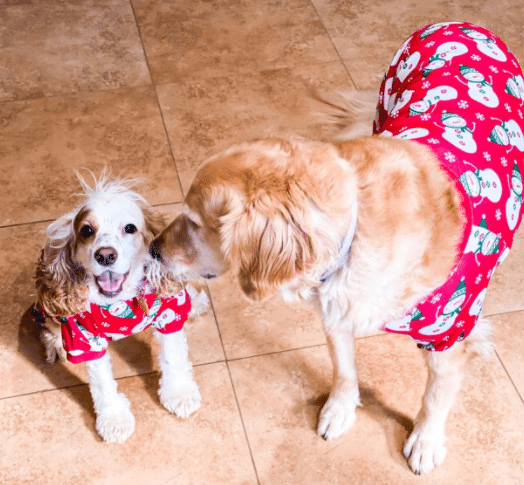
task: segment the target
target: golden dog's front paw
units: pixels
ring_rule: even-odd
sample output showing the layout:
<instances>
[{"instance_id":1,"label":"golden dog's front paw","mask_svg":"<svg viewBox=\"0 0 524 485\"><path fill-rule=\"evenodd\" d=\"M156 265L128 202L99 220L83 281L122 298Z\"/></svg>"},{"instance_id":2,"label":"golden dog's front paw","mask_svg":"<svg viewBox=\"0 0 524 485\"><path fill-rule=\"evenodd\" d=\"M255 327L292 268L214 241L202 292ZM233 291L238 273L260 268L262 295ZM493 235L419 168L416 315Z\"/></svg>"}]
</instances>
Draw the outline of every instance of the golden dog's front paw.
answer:
<instances>
[{"instance_id":1,"label":"golden dog's front paw","mask_svg":"<svg viewBox=\"0 0 524 485\"><path fill-rule=\"evenodd\" d=\"M446 449L444 445L445 438L443 434L435 430L430 431L415 427L415 428L405 444L403 452L410 466L414 473L419 474L427 473L442 463L446 454Z\"/></svg>"},{"instance_id":2,"label":"golden dog's front paw","mask_svg":"<svg viewBox=\"0 0 524 485\"><path fill-rule=\"evenodd\" d=\"M324 406L320 414L319 422L317 430L318 435L326 440L330 440L340 436L353 426L356 420L355 405L342 401L342 400L330 398Z\"/></svg>"}]
</instances>

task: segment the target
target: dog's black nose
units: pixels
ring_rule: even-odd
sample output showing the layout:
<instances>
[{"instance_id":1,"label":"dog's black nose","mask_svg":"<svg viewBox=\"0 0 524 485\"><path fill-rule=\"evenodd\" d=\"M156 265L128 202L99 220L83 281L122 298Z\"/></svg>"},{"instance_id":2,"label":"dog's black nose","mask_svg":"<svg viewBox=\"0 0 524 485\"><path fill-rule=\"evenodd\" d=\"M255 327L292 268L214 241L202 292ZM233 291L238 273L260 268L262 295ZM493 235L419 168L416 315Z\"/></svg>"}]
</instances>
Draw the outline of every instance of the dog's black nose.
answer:
<instances>
[{"instance_id":1,"label":"dog's black nose","mask_svg":"<svg viewBox=\"0 0 524 485\"><path fill-rule=\"evenodd\" d=\"M105 266L109 266L115 263L118 256L117 252L114 248L110 247L100 247L95 253L94 258L100 265Z\"/></svg>"},{"instance_id":2,"label":"dog's black nose","mask_svg":"<svg viewBox=\"0 0 524 485\"><path fill-rule=\"evenodd\" d=\"M159 247L157 243L157 241L152 241L149 248L149 252L152 258L158 261L161 261L161 255Z\"/></svg>"}]
</instances>

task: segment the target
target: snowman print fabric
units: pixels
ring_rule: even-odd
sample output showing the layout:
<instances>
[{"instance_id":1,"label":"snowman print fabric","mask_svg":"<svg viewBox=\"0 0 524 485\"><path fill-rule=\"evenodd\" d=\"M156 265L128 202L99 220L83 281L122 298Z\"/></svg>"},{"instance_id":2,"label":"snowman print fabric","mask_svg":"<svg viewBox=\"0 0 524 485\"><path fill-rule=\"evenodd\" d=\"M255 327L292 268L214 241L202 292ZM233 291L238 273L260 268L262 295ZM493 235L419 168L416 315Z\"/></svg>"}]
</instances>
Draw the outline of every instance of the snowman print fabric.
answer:
<instances>
[{"instance_id":1,"label":"snowman print fabric","mask_svg":"<svg viewBox=\"0 0 524 485\"><path fill-rule=\"evenodd\" d=\"M180 331L188 317L191 307L191 301L187 291L183 290L174 297L162 298L153 293L146 294L139 298L119 302L106 306L100 306L90 303L90 310L67 318L49 317L61 325L63 344L68 360L73 363L79 363L99 359L105 354L109 342L123 338L140 332L150 327L154 327L158 331L166 334Z\"/></svg>"},{"instance_id":2,"label":"snowman print fabric","mask_svg":"<svg viewBox=\"0 0 524 485\"><path fill-rule=\"evenodd\" d=\"M435 153L461 195L467 223L457 262L446 283L409 311L404 318L382 325L385 331L408 334L415 339L421 348L439 351L445 350L466 337L471 332L481 311L488 284L496 268L507 256L522 216L522 173L524 161L524 81L522 71L516 59L502 41L488 30L470 23L449 22L423 27L405 41L395 55L382 83L374 129L375 134L414 140L427 146Z\"/></svg>"}]
</instances>

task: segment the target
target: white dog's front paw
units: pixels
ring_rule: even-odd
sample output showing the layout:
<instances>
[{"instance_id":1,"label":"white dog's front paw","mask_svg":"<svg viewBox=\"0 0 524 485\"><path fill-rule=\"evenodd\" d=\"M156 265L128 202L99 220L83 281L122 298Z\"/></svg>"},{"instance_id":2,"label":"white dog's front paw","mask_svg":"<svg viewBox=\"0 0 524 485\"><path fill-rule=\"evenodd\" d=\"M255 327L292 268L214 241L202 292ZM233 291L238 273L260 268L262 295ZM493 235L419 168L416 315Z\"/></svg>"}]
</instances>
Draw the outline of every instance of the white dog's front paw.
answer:
<instances>
[{"instance_id":1,"label":"white dog's front paw","mask_svg":"<svg viewBox=\"0 0 524 485\"><path fill-rule=\"evenodd\" d=\"M159 395L162 405L170 412L181 418L186 418L201 407L201 396L198 387L193 381L191 384L181 387L176 387L170 388L165 386L160 388Z\"/></svg>"},{"instance_id":2,"label":"white dog's front paw","mask_svg":"<svg viewBox=\"0 0 524 485\"><path fill-rule=\"evenodd\" d=\"M446 453L446 449L444 445L445 439L444 435L434 430L430 432L425 432L423 428L419 428L415 427L404 446L403 452L410 466L414 473L419 474L427 473L443 462Z\"/></svg>"},{"instance_id":3,"label":"white dog's front paw","mask_svg":"<svg viewBox=\"0 0 524 485\"><path fill-rule=\"evenodd\" d=\"M317 431L318 434L326 440L330 440L339 437L351 427L352 427L356 420L355 405L338 399L329 398L321 411Z\"/></svg>"},{"instance_id":4,"label":"white dog's front paw","mask_svg":"<svg viewBox=\"0 0 524 485\"><path fill-rule=\"evenodd\" d=\"M119 444L124 442L133 434L135 427L135 418L129 409L124 409L117 412L113 410L101 413L96 420L96 430L106 443L112 443Z\"/></svg>"}]
</instances>

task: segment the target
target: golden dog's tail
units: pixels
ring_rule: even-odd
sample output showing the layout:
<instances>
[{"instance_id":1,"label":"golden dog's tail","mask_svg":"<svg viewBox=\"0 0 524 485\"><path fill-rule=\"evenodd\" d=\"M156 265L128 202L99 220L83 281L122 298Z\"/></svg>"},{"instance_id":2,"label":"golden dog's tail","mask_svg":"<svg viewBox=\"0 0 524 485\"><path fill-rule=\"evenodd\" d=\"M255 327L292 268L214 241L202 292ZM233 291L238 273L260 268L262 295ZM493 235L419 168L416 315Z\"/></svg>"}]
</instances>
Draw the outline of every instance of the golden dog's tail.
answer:
<instances>
[{"instance_id":1,"label":"golden dog's tail","mask_svg":"<svg viewBox=\"0 0 524 485\"><path fill-rule=\"evenodd\" d=\"M336 140L343 140L352 139L361 136L371 135L373 130L373 123L375 116L378 99L378 93L375 91L357 91L339 92L321 93L317 91L311 91L310 95L313 101L312 115L317 122L324 123L335 124L341 131L335 136Z\"/></svg>"}]
</instances>

